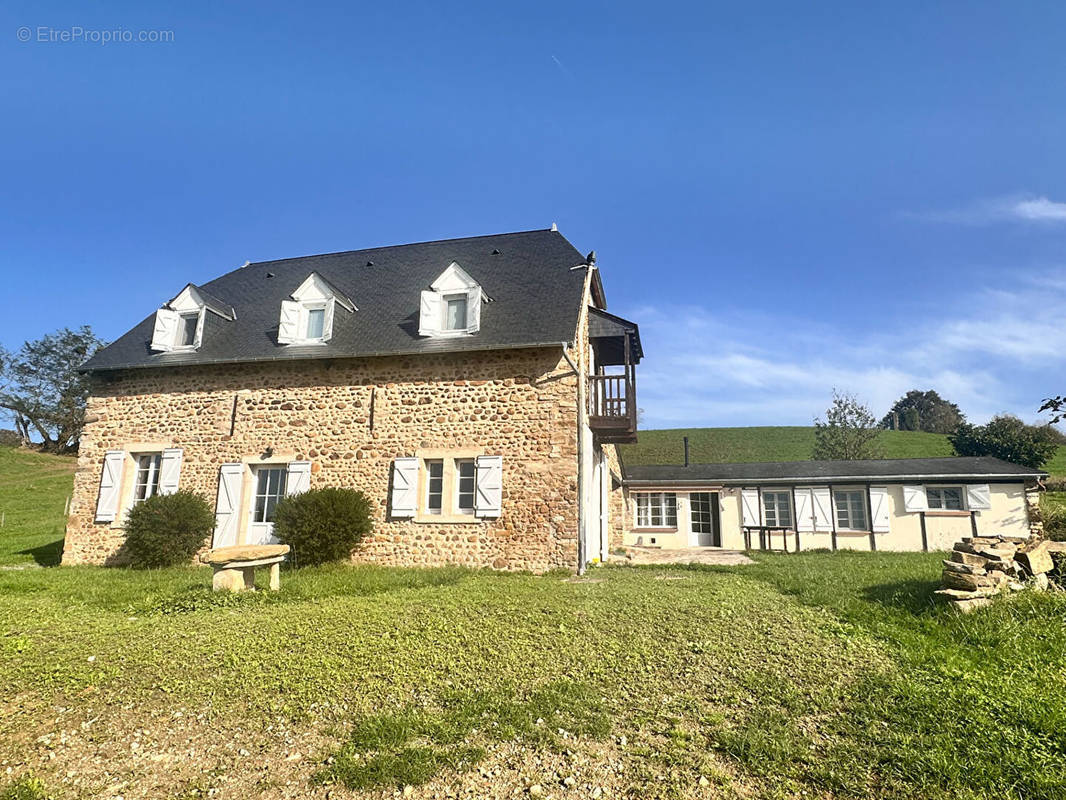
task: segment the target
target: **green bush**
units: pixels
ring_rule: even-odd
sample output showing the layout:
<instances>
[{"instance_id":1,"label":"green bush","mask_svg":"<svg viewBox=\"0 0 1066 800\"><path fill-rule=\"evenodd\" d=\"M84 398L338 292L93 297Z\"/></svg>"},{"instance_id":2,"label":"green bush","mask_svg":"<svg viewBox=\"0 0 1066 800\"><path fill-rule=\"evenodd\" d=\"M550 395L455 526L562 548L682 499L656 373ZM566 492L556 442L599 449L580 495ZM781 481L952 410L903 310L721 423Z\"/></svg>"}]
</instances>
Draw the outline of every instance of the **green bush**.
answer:
<instances>
[{"instance_id":1,"label":"green bush","mask_svg":"<svg viewBox=\"0 0 1066 800\"><path fill-rule=\"evenodd\" d=\"M1045 535L1050 539L1054 541L1066 541L1066 505L1053 505L1043 509L1042 513Z\"/></svg>"},{"instance_id":2,"label":"green bush","mask_svg":"<svg viewBox=\"0 0 1066 800\"><path fill-rule=\"evenodd\" d=\"M32 775L27 775L10 784L0 792L0 800L50 800L54 796L49 793L41 780Z\"/></svg>"},{"instance_id":3,"label":"green bush","mask_svg":"<svg viewBox=\"0 0 1066 800\"><path fill-rule=\"evenodd\" d=\"M204 498L191 492L183 491L172 494L154 496L136 505L130 510L126 523L126 551L132 566L140 568L165 567L188 563L211 535L215 524L215 518L210 506Z\"/></svg>"},{"instance_id":4,"label":"green bush","mask_svg":"<svg viewBox=\"0 0 1066 800\"><path fill-rule=\"evenodd\" d=\"M362 492L343 488L321 488L284 498L278 503L275 514L275 537L292 547L294 565L310 565L348 559L352 551L372 529L370 502Z\"/></svg>"}]
</instances>

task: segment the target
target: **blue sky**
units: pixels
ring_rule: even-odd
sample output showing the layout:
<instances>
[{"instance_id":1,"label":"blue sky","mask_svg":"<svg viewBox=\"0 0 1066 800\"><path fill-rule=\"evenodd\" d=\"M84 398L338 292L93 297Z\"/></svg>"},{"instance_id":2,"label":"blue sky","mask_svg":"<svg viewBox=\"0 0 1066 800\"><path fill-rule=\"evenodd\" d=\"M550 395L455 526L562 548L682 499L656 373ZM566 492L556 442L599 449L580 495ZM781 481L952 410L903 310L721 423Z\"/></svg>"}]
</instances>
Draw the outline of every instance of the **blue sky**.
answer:
<instances>
[{"instance_id":1,"label":"blue sky","mask_svg":"<svg viewBox=\"0 0 1066 800\"><path fill-rule=\"evenodd\" d=\"M807 424L826 407L833 387L859 394L879 415L907 388L937 388L977 421L1004 410L1033 419L1042 397L1066 390L1066 107L1061 100L1066 80L1066 7L1053 3L736 4L680 3L249 4L12 2L0 9L0 268L5 279L0 341L9 348L61 326L91 325L106 339L116 337L191 280L199 283L250 260L549 226L554 221L581 251L597 250L612 310L641 322L646 354L640 384L645 426ZM85 41L95 32L169 31L172 41L159 43ZM40 41L79 29L79 41Z\"/></svg>"}]
</instances>

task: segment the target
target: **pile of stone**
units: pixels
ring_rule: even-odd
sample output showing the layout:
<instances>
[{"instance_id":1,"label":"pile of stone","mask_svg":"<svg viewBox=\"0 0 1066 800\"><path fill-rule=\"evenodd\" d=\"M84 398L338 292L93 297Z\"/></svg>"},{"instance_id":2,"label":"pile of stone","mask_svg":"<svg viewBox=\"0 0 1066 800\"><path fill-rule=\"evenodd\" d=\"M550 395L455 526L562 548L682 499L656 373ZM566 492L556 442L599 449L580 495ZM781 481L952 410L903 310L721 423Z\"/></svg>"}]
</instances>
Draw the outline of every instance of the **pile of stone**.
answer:
<instances>
[{"instance_id":1,"label":"pile of stone","mask_svg":"<svg viewBox=\"0 0 1066 800\"><path fill-rule=\"evenodd\" d=\"M967 612L991 603L994 596L1003 592L1016 591L1029 587L1045 590L1059 587L1048 575L1057 569L1052 557L1053 543L1045 539L1032 539L1001 536L968 537L956 544L950 558L943 561L942 581L944 588L934 594L949 602L959 611Z\"/></svg>"}]
</instances>

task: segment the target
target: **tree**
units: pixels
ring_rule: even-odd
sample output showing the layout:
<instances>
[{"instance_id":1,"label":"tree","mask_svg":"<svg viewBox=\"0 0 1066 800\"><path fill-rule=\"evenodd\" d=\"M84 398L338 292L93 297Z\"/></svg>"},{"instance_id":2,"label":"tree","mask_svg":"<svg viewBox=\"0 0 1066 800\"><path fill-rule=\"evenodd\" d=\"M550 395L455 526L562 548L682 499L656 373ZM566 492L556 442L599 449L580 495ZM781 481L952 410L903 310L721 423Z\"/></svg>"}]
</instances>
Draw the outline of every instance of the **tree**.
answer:
<instances>
[{"instance_id":1,"label":"tree","mask_svg":"<svg viewBox=\"0 0 1066 800\"><path fill-rule=\"evenodd\" d=\"M1012 415L1000 415L992 419L987 425L979 426L963 423L948 437L957 456L993 456L1013 463L1032 468L1041 468L1056 452L1058 444L1050 426L1033 426Z\"/></svg>"},{"instance_id":2,"label":"tree","mask_svg":"<svg viewBox=\"0 0 1066 800\"><path fill-rule=\"evenodd\" d=\"M919 431L948 434L966 419L957 405L944 399L934 390L911 390L898 400L881 421L881 427L896 430Z\"/></svg>"},{"instance_id":3,"label":"tree","mask_svg":"<svg viewBox=\"0 0 1066 800\"><path fill-rule=\"evenodd\" d=\"M1053 397L1047 398L1039 409L1039 412L1050 411L1053 416L1049 423L1054 424L1066 418L1066 395Z\"/></svg>"},{"instance_id":4,"label":"tree","mask_svg":"<svg viewBox=\"0 0 1066 800\"><path fill-rule=\"evenodd\" d=\"M101 348L103 343L87 325L75 330L64 328L34 341L26 341L16 354L0 350L0 407L13 416L17 433L27 445L33 435L40 436L42 449L59 452L76 449L83 425L85 405L89 390L89 377L76 369Z\"/></svg>"},{"instance_id":5,"label":"tree","mask_svg":"<svg viewBox=\"0 0 1066 800\"><path fill-rule=\"evenodd\" d=\"M832 405L826 411L824 423L820 418L815 420L815 445L812 458L819 460L851 460L877 458L883 457L877 442L879 434L876 420L868 408L851 395L839 393L834 389Z\"/></svg>"}]
</instances>

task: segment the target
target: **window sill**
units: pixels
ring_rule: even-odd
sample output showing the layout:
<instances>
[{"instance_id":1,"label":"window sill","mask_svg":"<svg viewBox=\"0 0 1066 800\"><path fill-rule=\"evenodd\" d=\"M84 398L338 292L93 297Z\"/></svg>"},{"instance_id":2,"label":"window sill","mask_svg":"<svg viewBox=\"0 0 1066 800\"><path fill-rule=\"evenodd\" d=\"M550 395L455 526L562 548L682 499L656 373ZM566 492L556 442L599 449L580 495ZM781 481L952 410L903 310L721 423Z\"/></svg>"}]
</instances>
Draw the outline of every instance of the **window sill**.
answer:
<instances>
[{"instance_id":1,"label":"window sill","mask_svg":"<svg viewBox=\"0 0 1066 800\"><path fill-rule=\"evenodd\" d=\"M927 517L970 517L971 512L963 510L928 510L925 512Z\"/></svg>"},{"instance_id":2,"label":"window sill","mask_svg":"<svg viewBox=\"0 0 1066 800\"><path fill-rule=\"evenodd\" d=\"M679 529L676 527L633 527L630 532L637 533L676 533Z\"/></svg>"},{"instance_id":3,"label":"window sill","mask_svg":"<svg viewBox=\"0 0 1066 800\"><path fill-rule=\"evenodd\" d=\"M418 514L413 518L413 522L417 524L447 524L480 523L483 519L473 514Z\"/></svg>"}]
</instances>

